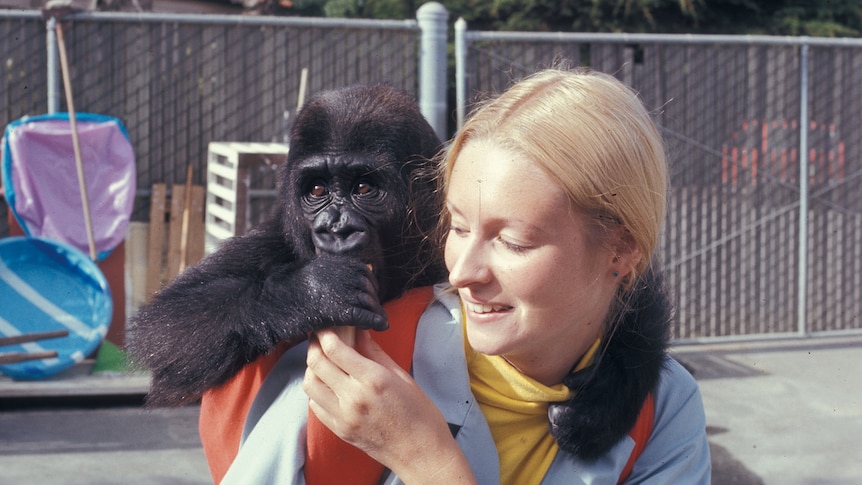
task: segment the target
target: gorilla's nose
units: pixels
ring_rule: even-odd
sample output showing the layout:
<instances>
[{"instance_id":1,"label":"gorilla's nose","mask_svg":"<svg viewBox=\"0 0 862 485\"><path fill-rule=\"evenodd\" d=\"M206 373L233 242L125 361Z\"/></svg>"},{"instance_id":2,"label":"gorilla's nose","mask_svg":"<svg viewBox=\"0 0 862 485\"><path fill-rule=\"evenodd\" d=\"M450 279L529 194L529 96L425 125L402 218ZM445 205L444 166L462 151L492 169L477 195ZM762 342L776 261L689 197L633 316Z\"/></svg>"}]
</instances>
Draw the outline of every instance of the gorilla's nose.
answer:
<instances>
[{"instance_id":1,"label":"gorilla's nose","mask_svg":"<svg viewBox=\"0 0 862 485\"><path fill-rule=\"evenodd\" d=\"M366 225L363 218L346 208L331 207L318 215L313 224L313 240L315 247L319 250L331 253L342 254L360 251L364 248L369 238Z\"/></svg>"}]
</instances>

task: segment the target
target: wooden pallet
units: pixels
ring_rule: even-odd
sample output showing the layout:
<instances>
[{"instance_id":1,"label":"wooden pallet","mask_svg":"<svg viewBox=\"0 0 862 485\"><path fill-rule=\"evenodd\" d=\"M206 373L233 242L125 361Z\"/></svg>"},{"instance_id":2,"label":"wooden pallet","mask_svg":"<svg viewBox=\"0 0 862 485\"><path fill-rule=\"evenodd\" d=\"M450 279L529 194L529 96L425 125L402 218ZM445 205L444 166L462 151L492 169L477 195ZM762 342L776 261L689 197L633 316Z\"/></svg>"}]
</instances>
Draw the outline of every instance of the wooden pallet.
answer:
<instances>
[{"instance_id":1,"label":"wooden pallet","mask_svg":"<svg viewBox=\"0 0 862 485\"><path fill-rule=\"evenodd\" d=\"M205 243L208 251L214 250L220 242L231 237L244 234L254 225L251 199L256 193L265 192L274 200L275 194L274 168L286 162L288 145L279 143L210 142L208 146L206 212L205 217L206 239ZM252 175L262 171L270 174L271 180L257 180ZM265 187L257 186L262 182Z\"/></svg>"}]
</instances>

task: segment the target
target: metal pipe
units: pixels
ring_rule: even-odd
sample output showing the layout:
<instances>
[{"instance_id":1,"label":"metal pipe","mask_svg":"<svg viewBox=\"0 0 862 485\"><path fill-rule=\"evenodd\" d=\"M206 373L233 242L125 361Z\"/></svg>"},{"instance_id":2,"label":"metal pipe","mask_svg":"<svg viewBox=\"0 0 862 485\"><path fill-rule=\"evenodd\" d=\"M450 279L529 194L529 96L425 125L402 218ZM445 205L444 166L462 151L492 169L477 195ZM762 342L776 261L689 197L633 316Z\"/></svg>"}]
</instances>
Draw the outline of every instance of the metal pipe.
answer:
<instances>
[{"instance_id":1,"label":"metal pipe","mask_svg":"<svg viewBox=\"0 0 862 485\"><path fill-rule=\"evenodd\" d=\"M465 121L467 80L466 75L467 52L465 35L467 31L467 22L461 17L455 22L454 29L454 47L456 78L456 106L457 130L461 129Z\"/></svg>"},{"instance_id":2,"label":"metal pipe","mask_svg":"<svg viewBox=\"0 0 862 485\"><path fill-rule=\"evenodd\" d=\"M50 17L46 24L46 28L47 70L47 97L48 113L53 114L59 112L60 102L60 91L58 78L59 64L57 50L57 44L56 29L57 21L55 17Z\"/></svg>"},{"instance_id":3,"label":"metal pipe","mask_svg":"<svg viewBox=\"0 0 862 485\"><path fill-rule=\"evenodd\" d=\"M488 40L493 41L546 42L594 42L628 44L696 44L800 46L805 45L851 47L862 47L862 39L856 38L811 38L804 36L730 35L663 34L596 33L540 32L483 32L473 31L466 33L465 38L470 41Z\"/></svg>"},{"instance_id":4,"label":"metal pipe","mask_svg":"<svg viewBox=\"0 0 862 485\"><path fill-rule=\"evenodd\" d=\"M420 63L419 88L419 98L420 110L439 137L443 139L447 138L446 105L447 77L447 28L448 12L442 4L435 2L429 2L422 5L417 11L417 21L422 32L421 36L419 57Z\"/></svg>"},{"instance_id":5,"label":"metal pipe","mask_svg":"<svg viewBox=\"0 0 862 485\"><path fill-rule=\"evenodd\" d=\"M808 99L808 75L809 45L803 44L800 50L800 90L799 163L799 195L800 199L799 212L799 241L798 268L797 333L804 336L807 332L807 300L808 236L809 171L808 152L808 132L809 128Z\"/></svg>"},{"instance_id":6,"label":"metal pipe","mask_svg":"<svg viewBox=\"0 0 862 485\"><path fill-rule=\"evenodd\" d=\"M417 29L417 22L413 20L382 20L306 17L289 17L267 16L211 14L148 13L130 12L81 12L64 16L64 20L75 21L122 22L162 23L232 25L267 26L304 26L338 28L391 29L395 30L410 29Z\"/></svg>"}]
</instances>

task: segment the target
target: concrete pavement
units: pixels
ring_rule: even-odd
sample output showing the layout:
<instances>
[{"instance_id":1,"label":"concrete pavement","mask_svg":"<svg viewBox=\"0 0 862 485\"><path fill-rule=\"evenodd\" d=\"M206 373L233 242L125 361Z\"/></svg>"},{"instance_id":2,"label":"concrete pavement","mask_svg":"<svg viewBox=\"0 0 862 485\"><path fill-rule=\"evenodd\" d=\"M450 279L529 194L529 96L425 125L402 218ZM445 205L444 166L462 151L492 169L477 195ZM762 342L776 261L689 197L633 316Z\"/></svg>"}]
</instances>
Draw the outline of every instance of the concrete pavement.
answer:
<instances>
[{"instance_id":1,"label":"concrete pavement","mask_svg":"<svg viewBox=\"0 0 862 485\"><path fill-rule=\"evenodd\" d=\"M79 485L202 485L212 483L197 434L196 422L199 411L197 407L177 409L144 411L139 407L110 407L95 409L48 409L0 412L0 484Z\"/></svg>"},{"instance_id":2,"label":"concrete pavement","mask_svg":"<svg viewBox=\"0 0 862 485\"><path fill-rule=\"evenodd\" d=\"M713 449L714 483L756 483L789 485L830 484L862 484L862 446L859 441L862 434L862 336L840 336L728 344L679 346L674 349L675 356L693 372L700 386L706 411L709 437Z\"/></svg>"},{"instance_id":3,"label":"concrete pavement","mask_svg":"<svg viewBox=\"0 0 862 485\"><path fill-rule=\"evenodd\" d=\"M146 374L89 373L93 361L85 362L45 380L22 382L0 377L0 485L36 484L41 485L202 485L212 483L197 431L198 406L175 409L144 409L141 404L149 385L149 378Z\"/></svg>"},{"instance_id":4,"label":"concrete pavement","mask_svg":"<svg viewBox=\"0 0 862 485\"><path fill-rule=\"evenodd\" d=\"M862 335L852 336L724 344L676 346L672 353L695 375L703 394L712 453L714 484L862 485L862 448L857 441L862 432ZM89 396L73 396L74 390L85 392L83 385L55 384L57 396L53 401L34 400L41 408L21 407L29 397L50 392L0 380L0 485L27 483L47 485L171 484L190 485L211 483L195 427L199 408L144 410L140 407L141 382L136 378L124 383L90 385ZM110 387L126 392L125 406L101 406L124 396L107 396ZM75 403L72 409L63 404Z\"/></svg>"}]
</instances>

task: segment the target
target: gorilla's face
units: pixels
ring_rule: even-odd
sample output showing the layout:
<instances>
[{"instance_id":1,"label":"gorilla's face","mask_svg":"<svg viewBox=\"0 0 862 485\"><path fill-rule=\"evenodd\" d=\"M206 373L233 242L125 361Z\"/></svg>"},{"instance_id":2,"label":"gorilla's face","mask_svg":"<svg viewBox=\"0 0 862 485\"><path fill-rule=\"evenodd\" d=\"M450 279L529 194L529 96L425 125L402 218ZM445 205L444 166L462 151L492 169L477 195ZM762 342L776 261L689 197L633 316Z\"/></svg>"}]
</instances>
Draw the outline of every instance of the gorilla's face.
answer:
<instances>
[{"instance_id":1,"label":"gorilla's face","mask_svg":"<svg viewBox=\"0 0 862 485\"><path fill-rule=\"evenodd\" d=\"M285 233L306 256L325 253L355 257L370 265L379 284L381 301L393 296L408 286L409 279L428 273L423 269L432 258L425 244L433 244L426 240L436 222L440 205L435 183L433 159L440 142L411 99L399 91L384 86L363 86L326 94L312 100L300 113L291 131L290 153L281 175L280 203Z\"/></svg>"},{"instance_id":2,"label":"gorilla's face","mask_svg":"<svg viewBox=\"0 0 862 485\"><path fill-rule=\"evenodd\" d=\"M318 254L323 252L356 257L380 270L384 267L385 249L396 246L406 219L408 202L404 188L405 184L397 171L398 163L381 160L373 154L336 152L312 156L299 161L294 167L292 188L303 216L308 225L312 243Z\"/></svg>"}]
</instances>

